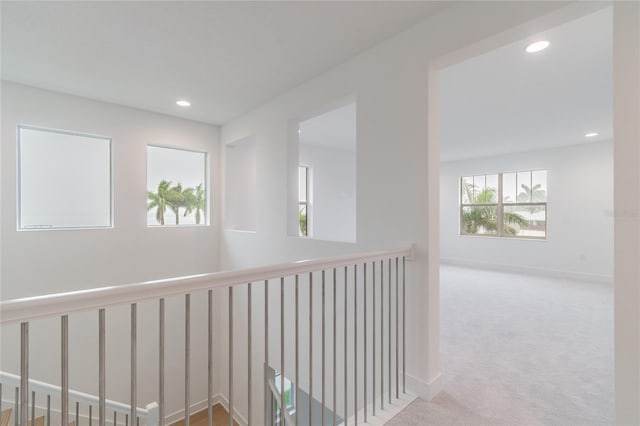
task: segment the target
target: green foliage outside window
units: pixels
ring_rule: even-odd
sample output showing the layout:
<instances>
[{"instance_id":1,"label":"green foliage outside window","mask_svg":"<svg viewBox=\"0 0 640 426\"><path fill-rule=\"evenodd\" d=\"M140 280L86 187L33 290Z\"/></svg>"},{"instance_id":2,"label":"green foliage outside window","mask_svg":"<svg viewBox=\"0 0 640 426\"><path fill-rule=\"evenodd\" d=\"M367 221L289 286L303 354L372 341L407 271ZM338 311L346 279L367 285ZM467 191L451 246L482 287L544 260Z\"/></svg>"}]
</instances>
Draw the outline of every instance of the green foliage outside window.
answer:
<instances>
[{"instance_id":1,"label":"green foliage outside window","mask_svg":"<svg viewBox=\"0 0 640 426\"><path fill-rule=\"evenodd\" d=\"M464 206L462 212L462 225L464 234L496 234L498 230L497 203L497 194L495 188L488 187L481 191L473 184L463 183L463 195L468 200L474 200L474 204L484 204L477 206ZM513 236L517 235L520 228L528 225L528 220L520 214L506 211L503 213L504 231L507 235Z\"/></svg>"},{"instance_id":2,"label":"green foliage outside window","mask_svg":"<svg viewBox=\"0 0 640 426\"><path fill-rule=\"evenodd\" d=\"M299 210L299 227L300 235L302 236L306 236L308 235L307 230L307 224L308 226L307 217L307 206L305 205L300 205Z\"/></svg>"},{"instance_id":3,"label":"green foliage outside window","mask_svg":"<svg viewBox=\"0 0 640 426\"><path fill-rule=\"evenodd\" d=\"M205 213L205 191L202 183L194 187L182 188L181 182L172 186L172 182L163 180L159 184L156 192L148 191L148 211L156 207L156 219L159 225L165 225L165 215L167 208L171 209L175 215L175 224L179 226L180 213L180 209L183 209L185 217L195 212L195 221L197 225L204 219Z\"/></svg>"}]
</instances>

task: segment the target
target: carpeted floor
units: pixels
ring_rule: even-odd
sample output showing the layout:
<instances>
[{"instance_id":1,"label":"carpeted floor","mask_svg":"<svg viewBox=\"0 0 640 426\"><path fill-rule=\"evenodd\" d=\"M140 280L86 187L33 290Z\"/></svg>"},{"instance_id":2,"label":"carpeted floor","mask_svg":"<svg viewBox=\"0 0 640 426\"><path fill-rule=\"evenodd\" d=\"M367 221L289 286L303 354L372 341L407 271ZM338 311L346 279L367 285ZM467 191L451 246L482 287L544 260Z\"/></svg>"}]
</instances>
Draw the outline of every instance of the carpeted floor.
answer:
<instances>
[{"instance_id":1,"label":"carpeted floor","mask_svg":"<svg viewBox=\"0 0 640 426\"><path fill-rule=\"evenodd\" d=\"M613 291L610 285L520 275L447 266L441 267L441 361L444 391L432 401L417 400L392 420L388 425L539 425L572 426L612 425L614 421L613 388Z\"/></svg>"}]
</instances>

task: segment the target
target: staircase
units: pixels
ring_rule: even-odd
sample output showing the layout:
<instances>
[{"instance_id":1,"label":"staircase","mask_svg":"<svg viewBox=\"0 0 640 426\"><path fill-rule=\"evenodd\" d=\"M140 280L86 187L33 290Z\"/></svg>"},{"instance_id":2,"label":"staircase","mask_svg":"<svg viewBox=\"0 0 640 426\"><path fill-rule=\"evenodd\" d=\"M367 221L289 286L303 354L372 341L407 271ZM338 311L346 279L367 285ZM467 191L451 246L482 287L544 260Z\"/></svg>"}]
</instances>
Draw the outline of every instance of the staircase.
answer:
<instances>
[{"instance_id":1,"label":"staircase","mask_svg":"<svg viewBox=\"0 0 640 426\"><path fill-rule=\"evenodd\" d=\"M217 404L212 407L212 426L227 426L229 423L229 415L225 408L221 404ZM203 410L190 416L190 426L209 426L208 417L208 410ZM174 423L170 426L185 426L185 420L181 420ZM234 426L240 426L238 422L234 421Z\"/></svg>"},{"instance_id":2,"label":"staircase","mask_svg":"<svg viewBox=\"0 0 640 426\"><path fill-rule=\"evenodd\" d=\"M3 346L7 329L19 327L19 345L15 345L17 374L0 373L0 408L3 423L25 426L30 424L119 425L265 425L314 425L381 424L414 397L406 392L405 298L407 263L413 257L411 248L310 260L271 266L169 279L5 301L0 303ZM97 370L81 373L97 377L97 396L69 389L70 355L69 317L86 315L91 311L97 318L96 347L82 349L95 355ZM29 376L30 363L44 354L28 352L35 342L29 335L30 324L43 322L58 322L60 333L60 386L43 383ZM115 378L107 374L106 330L114 323L119 323L118 336L128 332L129 375ZM157 360L139 359L138 333L158 333ZM177 345L183 346L184 358L182 366L167 358L167 331L174 334L178 321L182 322L182 342L171 339L171 350ZM107 399L106 383L127 381L130 392L126 404ZM192 341L192 332L203 324L207 330L206 349L191 353L200 341ZM168 406L175 411L175 387L183 386L182 411L166 413ZM193 387L191 379L205 377L207 382L206 390ZM206 368L193 369L192 363L206 354ZM192 295L197 306L206 302L206 315L192 308ZM176 369L180 369L184 382L174 384ZM153 306L157 316L150 321L147 306ZM146 405L140 408L138 394L144 394ZM153 379L158 385L149 383L151 370L158 372ZM172 398L167 402L167 386L171 386ZM173 383L164 383L170 371ZM157 396L149 401L149 388Z\"/></svg>"}]
</instances>

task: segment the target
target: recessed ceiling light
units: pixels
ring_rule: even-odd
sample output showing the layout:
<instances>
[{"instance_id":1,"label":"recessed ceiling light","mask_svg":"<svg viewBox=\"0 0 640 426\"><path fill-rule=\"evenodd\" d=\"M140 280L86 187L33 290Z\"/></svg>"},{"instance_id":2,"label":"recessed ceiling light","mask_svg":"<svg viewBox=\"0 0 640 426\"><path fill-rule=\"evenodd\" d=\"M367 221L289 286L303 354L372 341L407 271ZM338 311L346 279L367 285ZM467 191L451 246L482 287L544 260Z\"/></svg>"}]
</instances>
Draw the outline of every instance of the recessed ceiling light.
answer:
<instances>
[{"instance_id":1,"label":"recessed ceiling light","mask_svg":"<svg viewBox=\"0 0 640 426\"><path fill-rule=\"evenodd\" d=\"M594 137L599 135L599 133L595 132L592 132L585 134L585 137L589 138Z\"/></svg>"},{"instance_id":2,"label":"recessed ceiling light","mask_svg":"<svg viewBox=\"0 0 640 426\"><path fill-rule=\"evenodd\" d=\"M184 107L188 107L192 104L188 101L183 99L179 100L177 100L176 103L179 106Z\"/></svg>"},{"instance_id":3,"label":"recessed ceiling light","mask_svg":"<svg viewBox=\"0 0 640 426\"><path fill-rule=\"evenodd\" d=\"M545 40L541 40L543 41L539 41L529 44L526 48L526 52L531 53L533 53L541 51L547 48L550 44L550 42Z\"/></svg>"}]
</instances>

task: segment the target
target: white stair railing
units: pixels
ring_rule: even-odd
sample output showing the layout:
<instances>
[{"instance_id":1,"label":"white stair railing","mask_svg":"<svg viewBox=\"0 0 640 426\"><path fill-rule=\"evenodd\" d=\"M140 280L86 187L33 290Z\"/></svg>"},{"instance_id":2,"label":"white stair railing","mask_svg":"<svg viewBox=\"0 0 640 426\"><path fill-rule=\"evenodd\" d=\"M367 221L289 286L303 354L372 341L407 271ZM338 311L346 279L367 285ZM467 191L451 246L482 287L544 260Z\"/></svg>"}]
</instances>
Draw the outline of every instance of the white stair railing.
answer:
<instances>
[{"instance_id":1,"label":"white stair railing","mask_svg":"<svg viewBox=\"0 0 640 426\"><path fill-rule=\"evenodd\" d=\"M50 425L54 417L53 424L57 424L60 420L56 419L62 414L51 411L51 398L57 398L61 395L62 387L29 378L30 403L30 418L31 424L35 424L35 417L41 415L45 417L45 424ZM7 408L11 408L16 417L20 409L16 406L20 400L13 395L20 393L21 376L0 371L0 412ZM68 395L70 400L75 402L75 410L73 418L77 426L80 422L80 418L89 424L93 418L93 409L98 406L99 400L97 396L69 389ZM114 424L127 424L129 412L131 407L127 404L106 399L105 404L108 413L113 413ZM145 424L150 426L158 424L159 411L157 402L148 403L145 408L137 407L137 417ZM40 402L47 401L45 406L37 405L37 395L42 397ZM15 394L8 391L15 390ZM81 407L85 413L80 412ZM17 419L13 423L18 424Z\"/></svg>"},{"instance_id":2,"label":"white stair railing","mask_svg":"<svg viewBox=\"0 0 640 426\"><path fill-rule=\"evenodd\" d=\"M218 346L213 325L213 290L226 289L228 296L228 363L227 367L229 377L227 395L230 426L236 421L246 424L259 424L253 419L254 405L250 395L237 395L234 391L234 339L243 334L247 342L247 389L252 390L254 383L263 383L262 412L267 425L274 419L272 408L284 407L284 392L278 392L273 379L268 377L269 353L275 346L270 340L269 320L277 322L280 327L279 339L280 389L284 389L285 377L290 377L295 389L295 408L292 416L285 407L283 424L292 425L316 424L337 424L339 416L357 424L360 412L364 421L400 397L400 383L406 393L405 311L406 261L412 259L412 248L300 261L277 265L167 279L4 301L0 302L1 326L20 323L20 376L11 376L12 383L18 380L17 408L20 426L27 426L29 418L29 392L40 386L60 395L62 424L69 424L69 398L98 405L98 426L106 426L108 410L118 407L122 411L127 411L132 426L140 422L152 426L165 424L165 297L183 297L185 310L184 424L188 426L191 412L191 349L190 334L191 320L190 297L193 292L206 291L208 295L208 317L203 319L208 325L207 407L210 425L212 417L214 371L213 367L214 345ZM131 317L130 342L130 404L120 404L106 399L105 374L105 308L129 304ZM94 397L69 390L68 343L69 339L68 316L87 311L98 313L98 396ZM144 409L137 407L137 302L155 300L159 304L158 401ZM29 379L29 323L40 318L61 318L61 387L52 387ZM252 321L252 293L255 297L255 287L261 287L264 303L264 368L262 380L254 380L252 353L253 336ZM234 329L234 289L246 287L248 320L246 329ZM308 360L300 358L301 318L300 308L305 309L307 330ZM301 418L298 397L303 376L306 380L306 390L308 397L306 418ZM279 313L269 302L270 280L280 283ZM294 294L293 318L285 318L285 296L292 286ZM247 405L246 422L234 407L238 397ZM299 300L299 289L307 285L308 303ZM293 336L284 333L287 320L295 323ZM313 293L314 280L321 283L321 298ZM320 395L314 394L314 376L321 381ZM313 326L315 317L320 317L321 336ZM329 310L326 305L327 290L332 292ZM320 413L314 412L314 401L321 404ZM330 355L332 371L328 372L326 366ZM343 342L337 341L338 329L342 332ZM320 366L314 365L314 356L321 359ZM332 397L331 402L325 398L328 392ZM294 364L291 372L285 367ZM290 340L288 350L284 340ZM343 402L336 399L340 393ZM333 343L327 344L327 336Z\"/></svg>"}]
</instances>

